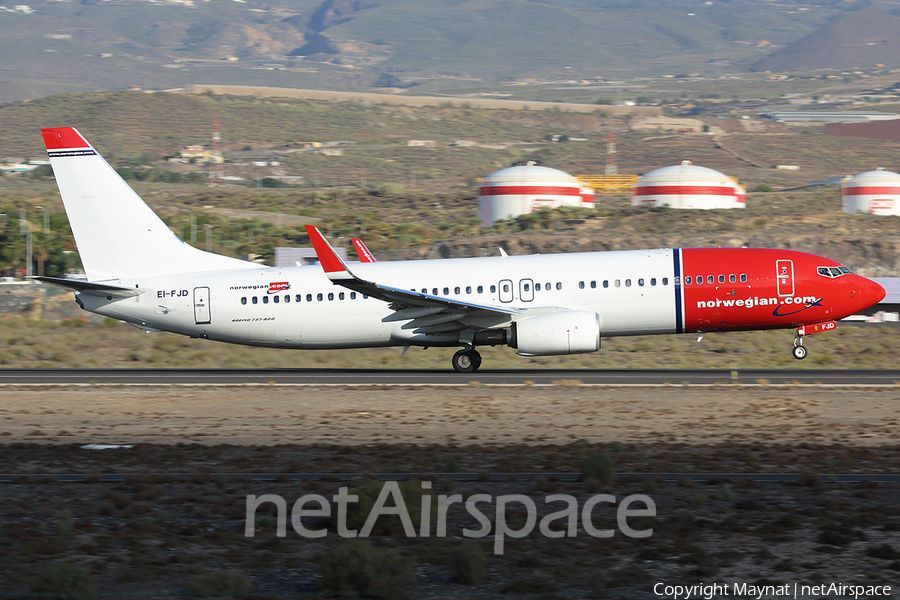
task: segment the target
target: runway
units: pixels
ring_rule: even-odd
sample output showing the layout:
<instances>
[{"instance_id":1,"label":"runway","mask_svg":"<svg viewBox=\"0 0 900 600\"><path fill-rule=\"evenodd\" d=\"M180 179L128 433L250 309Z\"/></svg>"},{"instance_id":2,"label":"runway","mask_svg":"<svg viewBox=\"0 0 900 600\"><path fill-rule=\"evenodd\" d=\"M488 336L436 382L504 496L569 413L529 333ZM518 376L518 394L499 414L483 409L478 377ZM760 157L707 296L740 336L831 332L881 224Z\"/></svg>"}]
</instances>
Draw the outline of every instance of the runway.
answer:
<instances>
[{"instance_id":1,"label":"runway","mask_svg":"<svg viewBox=\"0 0 900 600\"><path fill-rule=\"evenodd\" d=\"M624 370L497 370L487 369L474 373L462 374L447 370L339 369L1 369L0 385L79 385L102 384L135 385L236 385L259 384L294 385L401 385L435 385L439 386L480 384L487 385L578 385L637 386L712 385L736 384L751 385L891 386L900 385L900 370L815 370L811 369L765 370Z\"/></svg>"},{"instance_id":2,"label":"runway","mask_svg":"<svg viewBox=\"0 0 900 600\"><path fill-rule=\"evenodd\" d=\"M154 477L160 480L192 481L200 477L224 477L236 480L276 482L314 480L323 481L350 481L363 477L372 477L384 481L397 481L435 477L463 482L525 482L543 478L550 481L577 482L584 480L580 473L569 472L557 473L420 473L282 473L142 473L138 474L132 473L102 473L0 474L0 484L77 483L116 483L138 478ZM809 474L797 473L616 473L615 480L619 482L654 480L659 482L672 483L688 480L701 484L716 485L744 480L767 484L802 485ZM859 473L855 474L821 474L820 479L822 484L831 485L845 483L900 483L900 474L880 473Z\"/></svg>"}]
</instances>

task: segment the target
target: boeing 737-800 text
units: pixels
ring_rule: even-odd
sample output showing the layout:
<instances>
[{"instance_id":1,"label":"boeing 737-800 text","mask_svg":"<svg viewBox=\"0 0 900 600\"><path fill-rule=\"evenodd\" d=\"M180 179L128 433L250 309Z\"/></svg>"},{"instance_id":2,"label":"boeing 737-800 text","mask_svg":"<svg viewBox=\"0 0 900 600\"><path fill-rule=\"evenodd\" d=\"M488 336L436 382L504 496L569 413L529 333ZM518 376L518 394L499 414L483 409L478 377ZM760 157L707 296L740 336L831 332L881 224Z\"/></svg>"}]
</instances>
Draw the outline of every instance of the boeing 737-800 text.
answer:
<instances>
[{"instance_id":1,"label":"boeing 737-800 text","mask_svg":"<svg viewBox=\"0 0 900 600\"><path fill-rule=\"evenodd\" d=\"M316 228L306 226L321 266L274 268L201 251L180 240L73 127L41 130L88 280L37 278L73 290L82 309L128 322L147 331L167 331L193 337L257 346L318 349L394 346L459 346L452 363L457 372L472 372L481 366L478 345L509 345L525 356L595 352L600 349L601 337L763 329L797 329L793 350L795 358L805 358L804 334L834 328L834 321L869 307L884 298L884 289L832 260L796 251L737 248L669 249L412 261L379 262L359 243L361 262L346 264Z\"/></svg>"}]
</instances>

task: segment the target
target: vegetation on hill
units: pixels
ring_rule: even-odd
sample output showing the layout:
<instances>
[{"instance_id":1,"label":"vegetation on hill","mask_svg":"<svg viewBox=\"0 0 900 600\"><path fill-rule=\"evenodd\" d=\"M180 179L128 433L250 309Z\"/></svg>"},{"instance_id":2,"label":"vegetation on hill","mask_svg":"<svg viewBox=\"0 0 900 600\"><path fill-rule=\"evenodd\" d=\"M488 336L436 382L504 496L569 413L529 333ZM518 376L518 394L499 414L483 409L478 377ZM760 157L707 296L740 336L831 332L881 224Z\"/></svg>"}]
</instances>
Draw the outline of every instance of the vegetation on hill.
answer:
<instances>
[{"instance_id":1,"label":"vegetation on hill","mask_svg":"<svg viewBox=\"0 0 900 600\"><path fill-rule=\"evenodd\" d=\"M342 243L352 236L363 237L374 251L414 257L451 243L450 255L478 255L485 234L519 238L538 235L575 236L612 247L630 242L650 246L712 244L782 245L791 240L860 268L877 267L891 273L900 268L884 251L841 256L832 249L809 246L818 232L861 239L895 238L895 220L841 214L837 187L801 192L751 194L746 211L651 212L629 208L626 196L598 196L599 210L583 214L569 209L527 215L485 231L479 227L475 179L520 160L531 159L573 173L601 173L605 154L605 130L627 128L629 119L604 115L434 107L385 107L376 105L117 92L97 94L54 96L0 107L0 120L5 123L0 155L40 157L44 152L38 130L42 126L77 126L178 234L186 232L185 207L198 215L197 246L206 247L206 226L210 224L213 251L231 255L256 254L271 262L275 247L307 244L303 223L317 223ZM717 137L715 146L708 136L635 131L619 134L619 171L641 173L686 159L740 178L749 191L781 188L882 167L894 170L898 143L857 138L838 138L808 127L793 130L778 126L776 134L734 133ZM24 206L35 230L35 252L47 252L46 273L55 275L75 266L74 245L53 180L47 178L0 177L0 211L9 216L0 225L0 268L9 271L24 268L24 240L15 217ZM200 165L170 165L159 161L160 155L173 154L189 144L210 143L212 118L220 119L228 174L244 171L246 183L211 189L204 184L207 168ZM302 178L281 188L250 187L281 181L267 178L270 171L236 165L255 153L278 158L281 172ZM343 156L321 156L300 147L304 141L348 140ZM51 234L44 236L38 204L52 211ZM549 134L589 137L588 141L557 143L545 141ZM436 148L407 148L408 139L435 139ZM546 252L545 242L517 241L517 247ZM707 119L742 132L741 120ZM458 138L477 142L478 147L452 147ZM772 165L797 164L799 171L776 171Z\"/></svg>"}]
</instances>

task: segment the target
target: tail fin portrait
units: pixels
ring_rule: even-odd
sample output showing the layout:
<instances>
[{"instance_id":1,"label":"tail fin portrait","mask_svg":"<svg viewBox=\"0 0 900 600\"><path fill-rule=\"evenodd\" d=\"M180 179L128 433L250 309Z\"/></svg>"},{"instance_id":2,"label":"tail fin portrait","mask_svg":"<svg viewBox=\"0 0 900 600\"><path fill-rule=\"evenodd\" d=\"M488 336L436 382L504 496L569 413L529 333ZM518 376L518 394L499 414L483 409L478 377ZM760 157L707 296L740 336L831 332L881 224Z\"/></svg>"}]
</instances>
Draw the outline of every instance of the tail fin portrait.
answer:
<instances>
[{"instance_id":1,"label":"tail fin portrait","mask_svg":"<svg viewBox=\"0 0 900 600\"><path fill-rule=\"evenodd\" d=\"M126 278L243 268L249 265L245 261L201 251L180 240L84 138L75 128L42 128L42 133L57 183L87 277L89 282L111 282Z\"/></svg>"}]
</instances>

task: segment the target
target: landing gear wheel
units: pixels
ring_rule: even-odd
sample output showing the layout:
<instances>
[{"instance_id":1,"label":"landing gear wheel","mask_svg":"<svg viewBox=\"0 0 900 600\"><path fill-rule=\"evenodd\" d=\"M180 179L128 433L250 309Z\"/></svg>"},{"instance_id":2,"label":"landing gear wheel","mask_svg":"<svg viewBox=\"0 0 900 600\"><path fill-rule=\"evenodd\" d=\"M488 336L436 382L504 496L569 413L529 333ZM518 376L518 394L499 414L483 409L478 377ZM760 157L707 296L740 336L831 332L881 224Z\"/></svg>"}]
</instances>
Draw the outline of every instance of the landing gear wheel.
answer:
<instances>
[{"instance_id":1,"label":"landing gear wheel","mask_svg":"<svg viewBox=\"0 0 900 600\"><path fill-rule=\"evenodd\" d=\"M794 358L800 360L805 359L808 353L806 348L802 345L798 345L793 348L792 353Z\"/></svg>"},{"instance_id":2,"label":"landing gear wheel","mask_svg":"<svg viewBox=\"0 0 900 600\"><path fill-rule=\"evenodd\" d=\"M458 372L463 373L470 373L475 371L481 365L481 356L474 350L467 350L463 349L454 354L452 361L453 368Z\"/></svg>"}]
</instances>

